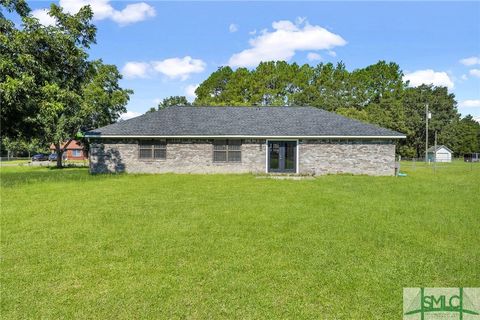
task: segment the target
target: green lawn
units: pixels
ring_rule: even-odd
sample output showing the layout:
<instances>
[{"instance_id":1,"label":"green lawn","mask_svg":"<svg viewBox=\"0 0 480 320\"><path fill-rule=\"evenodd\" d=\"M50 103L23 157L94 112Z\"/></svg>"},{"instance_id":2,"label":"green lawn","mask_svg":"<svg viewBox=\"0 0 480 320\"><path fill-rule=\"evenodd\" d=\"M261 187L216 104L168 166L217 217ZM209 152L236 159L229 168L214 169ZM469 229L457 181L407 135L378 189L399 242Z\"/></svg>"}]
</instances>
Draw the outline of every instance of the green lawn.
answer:
<instances>
[{"instance_id":1,"label":"green lawn","mask_svg":"<svg viewBox=\"0 0 480 320\"><path fill-rule=\"evenodd\" d=\"M397 319L402 317L402 287L480 287L480 163L472 166L458 162L440 168L435 175L429 166L403 167L409 177L326 176L302 181L262 179L249 175L89 175L86 168L55 169L31 167L1 167L1 314L3 319L27 318L170 319L212 319L216 318L269 319L275 318L306 319Z\"/></svg>"},{"instance_id":2,"label":"green lawn","mask_svg":"<svg viewBox=\"0 0 480 320\"><path fill-rule=\"evenodd\" d=\"M20 165L27 164L32 161L29 159L21 159L19 160L8 160L0 161L0 166L5 165Z\"/></svg>"}]
</instances>

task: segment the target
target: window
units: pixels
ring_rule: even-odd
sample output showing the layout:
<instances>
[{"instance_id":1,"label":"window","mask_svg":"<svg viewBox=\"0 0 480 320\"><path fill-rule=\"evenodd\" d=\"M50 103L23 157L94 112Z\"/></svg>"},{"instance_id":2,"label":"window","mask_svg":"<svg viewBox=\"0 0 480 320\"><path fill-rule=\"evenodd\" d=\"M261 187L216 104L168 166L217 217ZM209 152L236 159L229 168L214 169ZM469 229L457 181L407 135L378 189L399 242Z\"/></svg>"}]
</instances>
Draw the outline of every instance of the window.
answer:
<instances>
[{"instance_id":1,"label":"window","mask_svg":"<svg viewBox=\"0 0 480 320\"><path fill-rule=\"evenodd\" d=\"M139 158L142 159L151 160L156 159L165 160L166 158L166 142L164 141L141 141L139 145Z\"/></svg>"},{"instance_id":2,"label":"window","mask_svg":"<svg viewBox=\"0 0 480 320\"><path fill-rule=\"evenodd\" d=\"M81 157L82 155L82 151L80 150L72 150L72 156L75 157Z\"/></svg>"},{"instance_id":3,"label":"window","mask_svg":"<svg viewBox=\"0 0 480 320\"><path fill-rule=\"evenodd\" d=\"M241 140L215 140L214 142L213 161L216 162L241 162Z\"/></svg>"}]
</instances>

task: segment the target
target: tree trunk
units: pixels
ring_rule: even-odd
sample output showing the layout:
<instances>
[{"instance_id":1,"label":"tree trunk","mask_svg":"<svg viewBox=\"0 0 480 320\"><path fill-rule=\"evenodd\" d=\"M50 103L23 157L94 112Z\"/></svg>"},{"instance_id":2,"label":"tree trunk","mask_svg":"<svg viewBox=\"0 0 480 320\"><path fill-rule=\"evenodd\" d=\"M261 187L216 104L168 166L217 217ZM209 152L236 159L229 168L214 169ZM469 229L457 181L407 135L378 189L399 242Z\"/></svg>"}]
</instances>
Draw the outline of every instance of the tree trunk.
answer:
<instances>
[{"instance_id":1,"label":"tree trunk","mask_svg":"<svg viewBox=\"0 0 480 320\"><path fill-rule=\"evenodd\" d=\"M59 143L58 142L55 146L57 157L56 166L57 168L61 168L63 167L62 160L63 154L63 150L61 148Z\"/></svg>"}]
</instances>

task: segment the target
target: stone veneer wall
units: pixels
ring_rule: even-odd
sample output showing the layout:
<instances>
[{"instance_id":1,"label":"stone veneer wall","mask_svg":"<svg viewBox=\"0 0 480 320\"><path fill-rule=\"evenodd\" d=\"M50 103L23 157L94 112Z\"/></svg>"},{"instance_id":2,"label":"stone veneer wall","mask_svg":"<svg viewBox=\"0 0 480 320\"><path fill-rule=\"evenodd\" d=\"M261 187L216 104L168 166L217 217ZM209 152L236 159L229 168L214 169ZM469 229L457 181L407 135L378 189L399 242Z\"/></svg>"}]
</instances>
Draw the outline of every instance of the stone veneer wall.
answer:
<instances>
[{"instance_id":1,"label":"stone veneer wall","mask_svg":"<svg viewBox=\"0 0 480 320\"><path fill-rule=\"evenodd\" d=\"M213 163L213 140L185 139L167 139L166 160L142 160L138 158L138 140L134 139L112 140L114 139L91 141L90 156L90 172L95 173L122 172L139 173L165 173L169 172L178 173L266 173L266 140L242 139L242 159L240 163ZM392 141L316 140L300 140L298 153L299 157L299 173L312 175L335 174L342 173L376 175L394 175L395 167L395 145Z\"/></svg>"},{"instance_id":2,"label":"stone veneer wall","mask_svg":"<svg viewBox=\"0 0 480 320\"><path fill-rule=\"evenodd\" d=\"M303 140L300 145L299 154L299 165L301 174L312 174L316 175L329 174L338 174L345 173L352 174L383 175L390 176L395 174L395 144L391 141L386 140L382 141L375 140L369 141L359 140L341 141Z\"/></svg>"},{"instance_id":3,"label":"stone veneer wall","mask_svg":"<svg viewBox=\"0 0 480 320\"><path fill-rule=\"evenodd\" d=\"M245 173L249 172L258 173L265 173L265 159L266 157L265 140L258 140L248 139L242 140L241 153L241 162L227 162L223 163L217 162L213 162L213 140L187 139L167 139L166 156L165 160L156 159L152 160L145 160L139 159L139 153L138 140L134 139L112 140L114 139L104 140L92 141L90 151L90 169L91 173L125 172L134 173L165 173L169 172L178 173Z\"/></svg>"}]
</instances>

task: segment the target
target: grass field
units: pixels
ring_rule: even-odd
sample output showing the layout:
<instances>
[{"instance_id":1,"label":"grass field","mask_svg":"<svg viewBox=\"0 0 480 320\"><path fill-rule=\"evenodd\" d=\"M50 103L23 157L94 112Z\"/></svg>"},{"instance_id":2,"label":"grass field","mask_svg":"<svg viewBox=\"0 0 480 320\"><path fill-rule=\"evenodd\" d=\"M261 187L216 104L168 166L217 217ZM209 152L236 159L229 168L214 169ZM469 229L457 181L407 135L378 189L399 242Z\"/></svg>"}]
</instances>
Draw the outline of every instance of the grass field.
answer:
<instances>
[{"instance_id":1,"label":"grass field","mask_svg":"<svg viewBox=\"0 0 480 320\"><path fill-rule=\"evenodd\" d=\"M220 318L265 319L280 318L303 319L397 319L402 317L402 287L480 287L480 166L472 167L459 162L439 169L434 176L431 169L420 165L413 170L405 166L408 177L327 176L302 181L258 179L251 175L144 175L90 176L85 168L54 169L30 167L1 167L1 314L3 319L28 318L97 318L101 319L164 318L211 319Z\"/></svg>"},{"instance_id":2,"label":"grass field","mask_svg":"<svg viewBox=\"0 0 480 320\"><path fill-rule=\"evenodd\" d=\"M29 159L22 159L20 160L16 160L2 161L0 162L0 166L24 165L29 165L33 162ZM64 160L64 165L67 166L70 164L77 164L88 165L88 160ZM43 161L41 162L36 162L37 165L51 166L52 167L56 165L56 161Z\"/></svg>"}]
</instances>

